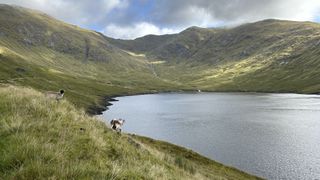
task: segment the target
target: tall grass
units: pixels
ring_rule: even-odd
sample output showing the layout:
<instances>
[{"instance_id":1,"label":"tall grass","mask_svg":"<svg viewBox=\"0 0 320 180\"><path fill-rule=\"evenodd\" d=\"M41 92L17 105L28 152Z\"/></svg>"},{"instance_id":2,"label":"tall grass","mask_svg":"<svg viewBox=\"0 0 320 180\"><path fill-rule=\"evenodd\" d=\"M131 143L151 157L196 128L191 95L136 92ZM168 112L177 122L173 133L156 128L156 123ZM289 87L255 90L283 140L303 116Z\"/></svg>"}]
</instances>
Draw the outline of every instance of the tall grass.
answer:
<instances>
[{"instance_id":1,"label":"tall grass","mask_svg":"<svg viewBox=\"0 0 320 180\"><path fill-rule=\"evenodd\" d=\"M147 139L137 136L129 136L125 134L120 135L110 130L105 123L93 117L88 116L83 110L78 110L66 100L58 101L47 98L41 93L32 89L12 86L0 86L0 163L0 179L212 179L212 177L221 178L234 179L235 176L237 179L256 178L234 169L226 167L212 161L208 164L203 165L203 162L192 159L188 159L184 155L189 152L181 148L182 156L173 153L169 153L165 150L172 148L172 152L176 152L178 147L158 141L149 140L149 143L143 142ZM220 173L213 170L215 166L228 169L228 173ZM165 145L166 149L157 148L160 145ZM192 155L193 158L199 155Z\"/></svg>"}]
</instances>

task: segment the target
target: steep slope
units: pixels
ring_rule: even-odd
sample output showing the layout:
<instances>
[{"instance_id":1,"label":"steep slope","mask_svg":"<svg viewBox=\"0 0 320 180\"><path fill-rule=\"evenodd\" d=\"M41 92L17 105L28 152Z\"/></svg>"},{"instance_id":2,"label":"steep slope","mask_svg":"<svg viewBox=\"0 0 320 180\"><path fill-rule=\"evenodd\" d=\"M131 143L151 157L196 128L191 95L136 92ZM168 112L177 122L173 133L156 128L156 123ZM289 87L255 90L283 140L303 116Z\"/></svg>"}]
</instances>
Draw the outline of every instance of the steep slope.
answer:
<instances>
[{"instance_id":1,"label":"steep slope","mask_svg":"<svg viewBox=\"0 0 320 180\"><path fill-rule=\"evenodd\" d=\"M113 40L112 43L122 48L130 51L149 54L161 59L168 60L179 59L183 60L187 59L191 59L195 61L201 61L213 63L235 60L239 60L256 54L260 54L266 56L277 53L280 51L288 50L288 48L301 48L305 49L316 46L319 39L320 25L316 23L308 22L300 22L277 20L270 19L258 22L246 24L233 28L208 29L196 27L192 27L185 30L178 34L158 36L154 37L150 35L132 40ZM150 48L138 49L138 48L145 45Z\"/></svg>"},{"instance_id":2,"label":"steep slope","mask_svg":"<svg viewBox=\"0 0 320 180\"><path fill-rule=\"evenodd\" d=\"M228 85L224 86L223 89L235 89L245 91L306 92L308 93L319 92L319 87L320 79L315 76L319 73L320 57L319 51L320 39L320 25L315 23L305 22L297 22L273 20L268 20L250 24L244 25L230 30L223 36L211 40L206 47L201 49L193 58L211 63L221 67L220 73L215 75L217 77L212 77L211 73L202 79L202 84L207 84L216 78L225 76L225 79L229 78Z\"/></svg>"},{"instance_id":3,"label":"steep slope","mask_svg":"<svg viewBox=\"0 0 320 180\"><path fill-rule=\"evenodd\" d=\"M178 34L172 36L169 41L155 41L156 47L139 53L144 53L149 59L159 59L167 63L167 67L158 69L160 77L169 78L173 75L169 71L175 70L174 76L176 81L180 81L194 88L217 91L254 91L277 92L294 92L315 93L319 92L319 87L320 79L315 77L319 72L320 58L319 60L320 30L320 25L316 23L275 20L270 19L254 23L245 24L238 27L227 29L214 29L190 28ZM136 40L128 41L134 46ZM144 40L151 44L149 37ZM144 37L138 39L140 44ZM136 50L132 47L131 52Z\"/></svg>"},{"instance_id":4,"label":"steep slope","mask_svg":"<svg viewBox=\"0 0 320 180\"><path fill-rule=\"evenodd\" d=\"M86 179L90 178L99 179L211 179L258 179L240 171L205 158L189 150L163 142L153 140L143 137L131 135L120 135L113 132L101 121L88 115L84 110L92 114L98 113L105 108L106 103L104 97L108 96L155 92L181 89L188 87L177 82L159 77L155 69L157 62L115 46L109 42L107 38L96 32L87 30L59 21L40 12L19 7L0 5L0 113L0 179ZM58 90L65 89L65 100L57 102L47 98L41 92L48 90Z\"/></svg>"},{"instance_id":5,"label":"steep slope","mask_svg":"<svg viewBox=\"0 0 320 180\"><path fill-rule=\"evenodd\" d=\"M187 29L176 35L176 37L169 42L163 44L156 48L151 51L150 55L151 55L157 58L163 59L167 59L171 60L180 59L186 60L190 59L193 55L194 54L196 54L199 49L202 45L207 43L208 39L209 39L216 34L216 33L220 31L216 29L208 29L196 27L191 27Z\"/></svg>"},{"instance_id":6,"label":"steep slope","mask_svg":"<svg viewBox=\"0 0 320 180\"><path fill-rule=\"evenodd\" d=\"M58 103L51 99L46 98L43 94L29 88L25 88L9 86L0 86L0 109L1 113L0 122L0 179L259 179L240 171L205 158L189 150L167 143L137 136L115 133L99 120L88 116L82 111L78 110L68 102L64 100Z\"/></svg>"},{"instance_id":7,"label":"steep slope","mask_svg":"<svg viewBox=\"0 0 320 180\"><path fill-rule=\"evenodd\" d=\"M101 34L59 21L47 15L40 12L24 8L5 5L0 5L0 83L6 83L26 85L42 90L52 90L65 89L68 95L69 100L73 102L80 107L84 107L94 113L97 107L102 108L101 100L103 96L110 95L135 93L148 92L158 90L168 90L173 89L176 85L155 76L150 68L149 62L144 59L138 58L127 53L108 42Z\"/></svg>"},{"instance_id":8,"label":"steep slope","mask_svg":"<svg viewBox=\"0 0 320 180\"><path fill-rule=\"evenodd\" d=\"M139 38L137 38L134 40L125 40L109 38L110 37L105 37L109 42L122 49L137 53L143 53L151 51L157 48L163 44L167 43L175 38L177 36L174 34L170 35L160 35L162 36L154 35L147 35L143 37Z\"/></svg>"},{"instance_id":9,"label":"steep slope","mask_svg":"<svg viewBox=\"0 0 320 180\"><path fill-rule=\"evenodd\" d=\"M294 57L295 54L291 53L295 51L295 48L301 48L306 49L317 44L310 44L310 40L314 40L319 38L320 29L320 25L315 23L272 20L265 20L255 23L247 24L231 29L226 30L216 36L212 37L206 44L205 46L200 47L200 51L192 57L197 60L205 60L213 63L226 61L239 60L258 55L265 57L272 55L277 55L282 52L286 52L288 56Z\"/></svg>"},{"instance_id":10,"label":"steep slope","mask_svg":"<svg viewBox=\"0 0 320 180\"><path fill-rule=\"evenodd\" d=\"M149 35L131 40L126 40L107 38L109 42L122 49L137 53L143 53L150 57L151 59L155 59L159 58L163 60L172 60L178 58L182 58L184 59L190 57L190 55L195 53L199 49L200 45L206 42L209 38L221 30L215 29L208 29L196 27L191 27L178 34L162 35Z\"/></svg>"},{"instance_id":11,"label":"steep slope","mask_svg":"<svg viewBox=\"0 0 320 180\"><path fill-rule=\"evenodd\" d=\"M165 35L160 36L150 35L132 40L125 40L113 39L96 32L83 29L54 19L42 13L24 8L1 5L0 28L0 82L6 83L28 85L41 90L48 90L64 88L70 93L68 99L81 107L87 108L93 105L90 111L102 108L100 98L106 95L129 94L147 92L155 92L173 90L192 90L199 89L211 91L249 91L319 93L320 79L316 77L319 72L319 65L320 25L316 23L275 20L266 20L254 23L245 24L234 28L209 29L194 27L189 28L179 34Z\"/></svg>"}]
</instances>

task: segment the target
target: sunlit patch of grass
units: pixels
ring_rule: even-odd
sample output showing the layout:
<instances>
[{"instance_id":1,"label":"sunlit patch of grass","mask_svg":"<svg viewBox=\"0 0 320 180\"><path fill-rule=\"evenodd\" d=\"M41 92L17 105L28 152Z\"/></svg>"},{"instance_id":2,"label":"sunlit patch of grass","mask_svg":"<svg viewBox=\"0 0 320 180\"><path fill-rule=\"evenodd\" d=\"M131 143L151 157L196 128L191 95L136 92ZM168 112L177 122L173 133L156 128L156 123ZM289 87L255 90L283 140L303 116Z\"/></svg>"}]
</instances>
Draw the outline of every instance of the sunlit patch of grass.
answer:
<instances>
[{"instance_id":1,"label":"sunlit patch of grass","mask_svg":"<svg viewBox=\"0 0 320 180\"><path fill-rule=\"evenodd\" d=\"M123 51L125 52L132 56L137 57L146 57L145 54L138 54L133 52L127 51Z\"/></svg>"},{"instance_id":2,"label":"sunlit patch of grass","mask_svg":"<svg viewBox=\"0 0 320 180\"><path fill-rule=\"evenodd\" d=\"M152 64L163 64L167 62L164 61L152 61L148 63Z\"/></svg>"},{"instance_id":3,"label":"sunlit patch of grass","mask_svg":"<svg viewBox=\"0 0 320 180\"><path fill-rule=\"evenodd\" d=\"M63 74L61 71L55 69L50 69L48 70L50 73Z\"/></svg>"},{"instance_id":4,"label":"sunlit patch of grass","mask_svg":"<svg viewBox=\"0 0 320 180\"><path fill-rule=\"evenodd\" d=\"M233 62L223 64L211 69L211 70L204 71L203 75L205 76L203 80L208 80L216 78L218 79L223 77L227 77L232 78L240 76L247 73L253 72L269 65L272 62L268 59L261 59L257 57L254 57L250 58L237 61L231 61Z\"/></svg>"}]
</instances>

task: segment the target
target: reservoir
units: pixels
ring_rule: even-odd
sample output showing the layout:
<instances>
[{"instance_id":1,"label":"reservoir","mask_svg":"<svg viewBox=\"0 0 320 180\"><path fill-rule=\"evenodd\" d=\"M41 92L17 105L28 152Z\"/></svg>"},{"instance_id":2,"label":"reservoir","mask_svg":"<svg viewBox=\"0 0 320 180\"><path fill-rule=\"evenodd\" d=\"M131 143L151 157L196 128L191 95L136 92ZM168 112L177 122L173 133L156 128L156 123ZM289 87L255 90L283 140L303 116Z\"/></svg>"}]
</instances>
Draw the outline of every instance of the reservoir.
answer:
<instances>
[{"instance_id":1,"label":"reservoir","mask_svg":"<svg viewBox=\"0 0 320 180\"><path fill-rule=\"evenodd\" d=\"M115 98L118 100L101 116L108 122L113 118L122 118L126 120L122 130L128 133L132 133L170 142L193 150L209 158L227 165L232 166L252 174L269 179L320 179L320 96L316 95L282 94L248 93L166 93L160 94L130 96Z\"/></svg>"}]
</instances>

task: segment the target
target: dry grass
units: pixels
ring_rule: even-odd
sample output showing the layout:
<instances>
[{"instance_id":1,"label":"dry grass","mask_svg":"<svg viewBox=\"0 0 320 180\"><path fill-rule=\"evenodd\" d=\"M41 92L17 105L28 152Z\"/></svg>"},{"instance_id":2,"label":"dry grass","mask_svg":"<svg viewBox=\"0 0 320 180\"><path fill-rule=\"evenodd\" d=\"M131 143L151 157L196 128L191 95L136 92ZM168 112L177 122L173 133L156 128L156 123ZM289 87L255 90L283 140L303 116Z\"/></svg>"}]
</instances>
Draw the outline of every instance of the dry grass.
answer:
<instances>
[{"instance_id":1,"label":"dry grass","mask_svg":"<svg viewBox=\"0 0 320 180\"><path fill-rule=\"evenodd\" d=\"M156 148L163 142L152 141L156 143L145 143L137 136L132 137L124 134L120 135L112 131L101 121L93 117L88 116L83 110L78 110L66 100L58 101L47 98L41 93L32 89L13 86L2 85L0 88L0 128L0 179L213 179L252 179L256 178L232 168L225 167L213 161L208 161L206 165L201 161L184 158L185 149L181 148L182 155L168 153L166 149ZM214 170L216 166L225 168L229 171L222 173ZM166 148L172 148L172 153L180 148L166 143ZM192 157L202 157L191 153Z\"/></svg>"}]
</instances>

